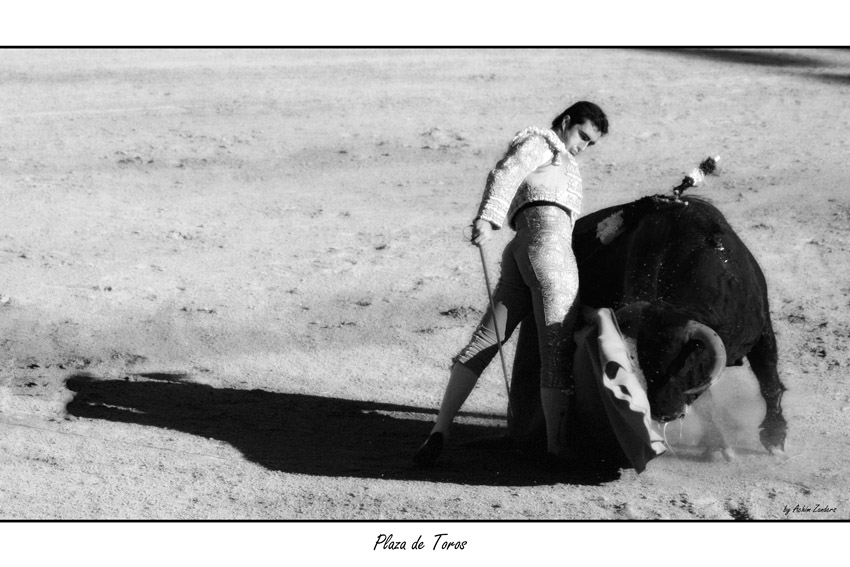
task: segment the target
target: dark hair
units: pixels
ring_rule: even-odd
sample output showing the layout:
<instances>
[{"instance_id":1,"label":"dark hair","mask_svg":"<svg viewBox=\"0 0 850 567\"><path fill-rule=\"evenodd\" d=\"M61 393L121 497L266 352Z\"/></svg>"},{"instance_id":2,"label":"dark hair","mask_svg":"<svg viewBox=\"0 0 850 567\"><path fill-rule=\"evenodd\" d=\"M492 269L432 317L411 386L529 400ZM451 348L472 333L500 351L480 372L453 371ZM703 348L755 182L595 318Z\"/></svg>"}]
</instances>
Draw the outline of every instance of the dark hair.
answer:
<instances>
[{"instance_id":1,"label":"dark hair","mask_svg":"<svg viewBox=\"0 0 850 567\"><path fill-rule=\"evenodd\" d=\"M579 101L569 107L553 120L552 125L552 129L557 129L565 117L569 115L571 124L581 124L588 120L598 129L601 135L606 135L608 132L608 118L602 109L597 105L591 102L585 101Z\"/></svg>"}]
</instances>

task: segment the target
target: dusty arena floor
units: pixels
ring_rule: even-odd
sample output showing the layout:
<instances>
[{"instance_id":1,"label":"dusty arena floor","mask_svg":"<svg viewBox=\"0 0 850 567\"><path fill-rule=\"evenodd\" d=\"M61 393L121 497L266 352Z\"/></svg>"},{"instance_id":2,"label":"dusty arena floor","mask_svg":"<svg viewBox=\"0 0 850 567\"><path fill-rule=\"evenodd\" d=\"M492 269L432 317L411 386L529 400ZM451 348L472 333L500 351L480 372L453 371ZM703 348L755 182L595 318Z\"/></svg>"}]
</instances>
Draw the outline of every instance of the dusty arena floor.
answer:
<instances>
[{"instance_id":1,"label":"dusty arena floor","mask_svg":"<svg viewBox=\"0 0 850 567\"><path fill-rule=\"evenodd\" d=\"M1 519L546 520L845 520L850 518L850 350L850 192L850 105L850 50L340 50L4 51L0 66L0 485ZM666 430L672 449L639 475L625 470L618 478L546 473L512 453L465 448L462 442L503 431L506 399L498 364L488 370L468 402L444 459L432 470L413 469L409 457L431 427L447 377L449 358L464 344L487 300L478 254L462 235L477 208L486 175L516 130L546 124L577 98L597 101L611 117L611 134L584 156L585 212L668 190L705 157L721 155L721 172L693 192L717 204L759 260L768 279L790 430L784 459L766 454L756 432L765 410L749 367L730 368L715 392L724 405L719 418L738 455L738 460L702 459L696 443L701 427L692 416ZM508 234L487 251L496 260Z\"/></svg>"}]
</instances>

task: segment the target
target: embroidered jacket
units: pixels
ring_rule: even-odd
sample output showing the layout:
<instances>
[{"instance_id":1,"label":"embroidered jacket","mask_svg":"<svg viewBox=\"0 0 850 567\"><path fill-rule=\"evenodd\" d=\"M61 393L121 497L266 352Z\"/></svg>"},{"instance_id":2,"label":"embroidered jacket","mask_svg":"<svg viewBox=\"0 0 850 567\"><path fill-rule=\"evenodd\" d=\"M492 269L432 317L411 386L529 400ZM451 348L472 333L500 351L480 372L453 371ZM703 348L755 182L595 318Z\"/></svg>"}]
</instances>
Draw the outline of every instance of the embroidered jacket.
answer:
<instances>
[{"instance_id":1,"label":"embroidered jacket","mask_svg":"<svg viewBox=\"0 0 850 567\"><path fill-rule=\"evenodd\" d=\"M514 216L525 206L534 202L546 202L568 210L574 222L581 212L582 194L582 183L576 159L567 150L554 131L530 127L518 133L511 143L505 156L489 174L477 217L490 222L500 229L506 220L514 229Z\"/></svg>"}]
</instances>

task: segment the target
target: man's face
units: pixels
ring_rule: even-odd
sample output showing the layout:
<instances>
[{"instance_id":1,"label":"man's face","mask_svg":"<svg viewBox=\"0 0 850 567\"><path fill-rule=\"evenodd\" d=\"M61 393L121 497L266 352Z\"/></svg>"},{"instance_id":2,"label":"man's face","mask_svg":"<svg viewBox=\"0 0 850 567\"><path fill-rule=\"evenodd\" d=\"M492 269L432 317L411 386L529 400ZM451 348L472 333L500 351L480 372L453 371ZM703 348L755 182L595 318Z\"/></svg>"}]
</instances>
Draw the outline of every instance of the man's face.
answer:
<instances>
[{"instance_id":1,"label":"man's face","mask_svg":"<svg viewBox=\"0 0 850 567\"><path fill-rule=\"evenodd\" d=\"M562 139L567 150L571 155L576 156L590 146L594 145L602 135L596 126L589 120L579 124L571 124L565 120L565 128L562 135Z\"/></svg>"}]
</instances>

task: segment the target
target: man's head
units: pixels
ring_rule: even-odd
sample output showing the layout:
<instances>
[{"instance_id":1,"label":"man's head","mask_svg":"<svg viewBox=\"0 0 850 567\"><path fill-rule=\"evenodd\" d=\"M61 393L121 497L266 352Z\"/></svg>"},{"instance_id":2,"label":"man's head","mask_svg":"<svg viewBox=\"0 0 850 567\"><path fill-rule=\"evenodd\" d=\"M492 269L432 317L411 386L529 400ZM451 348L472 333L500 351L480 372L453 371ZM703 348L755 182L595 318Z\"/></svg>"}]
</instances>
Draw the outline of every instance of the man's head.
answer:
<instances>
[{"instance_id":1,"label":"man's head","mask_svg":"<svg viewBox=\"0 0 850 567\"><path fill-rule=\"evenodd\" d=\"M588 147L594 144L604 135L608 134L608 118L598 105L585 101L581 101L572 105L553 120L552 128L558 135L565 145L569 153L575 156Z\"/></svg>"}]
</instances>

